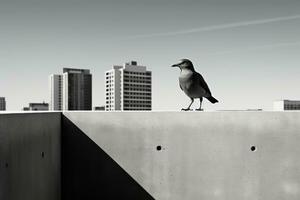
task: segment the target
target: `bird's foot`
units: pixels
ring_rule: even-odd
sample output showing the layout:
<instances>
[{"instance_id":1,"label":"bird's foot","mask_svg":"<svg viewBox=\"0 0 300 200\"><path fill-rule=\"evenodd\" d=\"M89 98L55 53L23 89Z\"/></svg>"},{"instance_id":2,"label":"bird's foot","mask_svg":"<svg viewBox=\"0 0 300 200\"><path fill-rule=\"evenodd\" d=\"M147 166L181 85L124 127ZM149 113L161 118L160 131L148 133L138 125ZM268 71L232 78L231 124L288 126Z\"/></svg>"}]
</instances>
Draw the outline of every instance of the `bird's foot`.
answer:
<instances>
[{"instance_id":1,"label":"bird's foot","mask_svg":"<svg viewBox=\"0 0 300 200\"><path fill-rule=\"evenodd\" d=\"M193 111L189 108L182 108L181 111Z\"/></svg>"},{"instance_id":2,"label":"bird's foot","mask_svg":"<svg viewBox=\"0 0 300 200\"><path fill-rule=\"evenodd\" d=\"M203 111L205 110L198 108L200 109L196 109L196 111Z\"/></svg>"}]
</instances>

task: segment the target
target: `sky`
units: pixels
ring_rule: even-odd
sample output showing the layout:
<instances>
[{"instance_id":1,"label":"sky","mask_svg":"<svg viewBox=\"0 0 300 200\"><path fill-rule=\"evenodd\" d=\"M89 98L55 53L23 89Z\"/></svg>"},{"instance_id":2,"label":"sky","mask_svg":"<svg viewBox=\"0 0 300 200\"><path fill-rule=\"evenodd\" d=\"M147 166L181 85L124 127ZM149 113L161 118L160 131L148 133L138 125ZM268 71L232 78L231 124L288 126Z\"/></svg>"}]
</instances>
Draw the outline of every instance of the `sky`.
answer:
<instances>
[{"instance_id":1,"label":"sky","mask_svg":"<svg viewBox=\"0 0 300 200\"><path fill-rule=\"evenodd\" d=\"M169 67L183 57L193 61L196 70L203 75L218 103L213 105L204 100L203 107L207 110L245 109L257 109L272 110L273 101L280 99L300 99L300 0L174 0L103 0L0 0L0 96L6 97L7 110L18 111L31 102L49 102L49 91L48 78L50 74L62 73L62 67L73 67L90 69L93 76L93 106L105 105L104 72L113 66L134 60L152 70L153 92L153 110L178 110L189 105L190 100L180 89L178 83L179 69ZM195 101L194 108L198 107L199 102Z\"/></svg>"}]
</instances>

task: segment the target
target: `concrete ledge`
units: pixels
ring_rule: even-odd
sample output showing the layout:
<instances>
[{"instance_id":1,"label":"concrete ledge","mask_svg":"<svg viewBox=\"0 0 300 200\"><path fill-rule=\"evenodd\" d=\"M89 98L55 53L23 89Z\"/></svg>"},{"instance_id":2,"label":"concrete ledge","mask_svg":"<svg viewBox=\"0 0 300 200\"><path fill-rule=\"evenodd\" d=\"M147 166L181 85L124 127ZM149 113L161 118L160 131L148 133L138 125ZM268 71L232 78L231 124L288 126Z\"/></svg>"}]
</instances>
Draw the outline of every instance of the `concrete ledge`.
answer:
<instances>
[{"instance_id":1,"label":"concrete ledge","mask_svg":"<svg viewBox=\"0 0 300 200\"><path fill-rule=\"evenodd\" d=\"M64 112L62 118L60 113L0 114L0 199L40 199L70 199L93 199L101 197L105 199L115 199L121 196L131 199L223 199L237 200L244 199L268 199L276 200L300 198L300 119L300 112Z\"/></svg>"}]
</instances>

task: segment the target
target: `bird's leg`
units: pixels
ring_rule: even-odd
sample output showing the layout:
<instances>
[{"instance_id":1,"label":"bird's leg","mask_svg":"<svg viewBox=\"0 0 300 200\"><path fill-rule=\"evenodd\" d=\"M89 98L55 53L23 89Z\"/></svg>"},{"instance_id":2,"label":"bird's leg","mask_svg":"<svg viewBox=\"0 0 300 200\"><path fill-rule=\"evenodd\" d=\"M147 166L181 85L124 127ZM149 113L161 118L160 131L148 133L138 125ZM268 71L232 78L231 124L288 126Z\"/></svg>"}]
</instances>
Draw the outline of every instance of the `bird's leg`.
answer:
<instances>
[{"instance_id":1,"label":"bird's leg","mask_svg":"<svg viewBox=\"0 0 300 200\"><path fill-rule=\"evenodd\" d=\"M189 111L192 104L193 104L194 100L195 99L191 98L191 102L188 107L188 108L185 109L185 108L180 109L184 111Z\"/></svg>"},{"instance_id":2,"label":"bird's leg","mask_svg":"<svg viewBox=\"0 0 300 200\"><path fill-rule=\"evenodd\" d=\"M199 109L195 109L198 111L203 111L202 107L201 109L202 105L203 97L201 97L199 98L200 102L200 106Z\"/></svg>"}]
</instances>

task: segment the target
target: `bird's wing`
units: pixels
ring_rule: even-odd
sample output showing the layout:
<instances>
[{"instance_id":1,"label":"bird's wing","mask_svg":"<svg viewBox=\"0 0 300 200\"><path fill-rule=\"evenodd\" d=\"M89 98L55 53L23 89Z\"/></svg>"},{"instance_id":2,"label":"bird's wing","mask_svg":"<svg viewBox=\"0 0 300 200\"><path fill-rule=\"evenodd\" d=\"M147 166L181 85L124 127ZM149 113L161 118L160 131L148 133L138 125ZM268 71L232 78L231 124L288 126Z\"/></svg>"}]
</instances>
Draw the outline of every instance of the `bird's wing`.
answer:
<instances>
[{"instance_id":1,"label":"bird's wing","mask_svg":"<svg viewBox=\"0 0 300 200\"><path fill-rule=\"evenodd\" d=\"M195 75L198 81L198 83L207 93L211 95L211 92L207 84L201 74L200 74L196 72Z\"/></svg>"}]
</instances>

